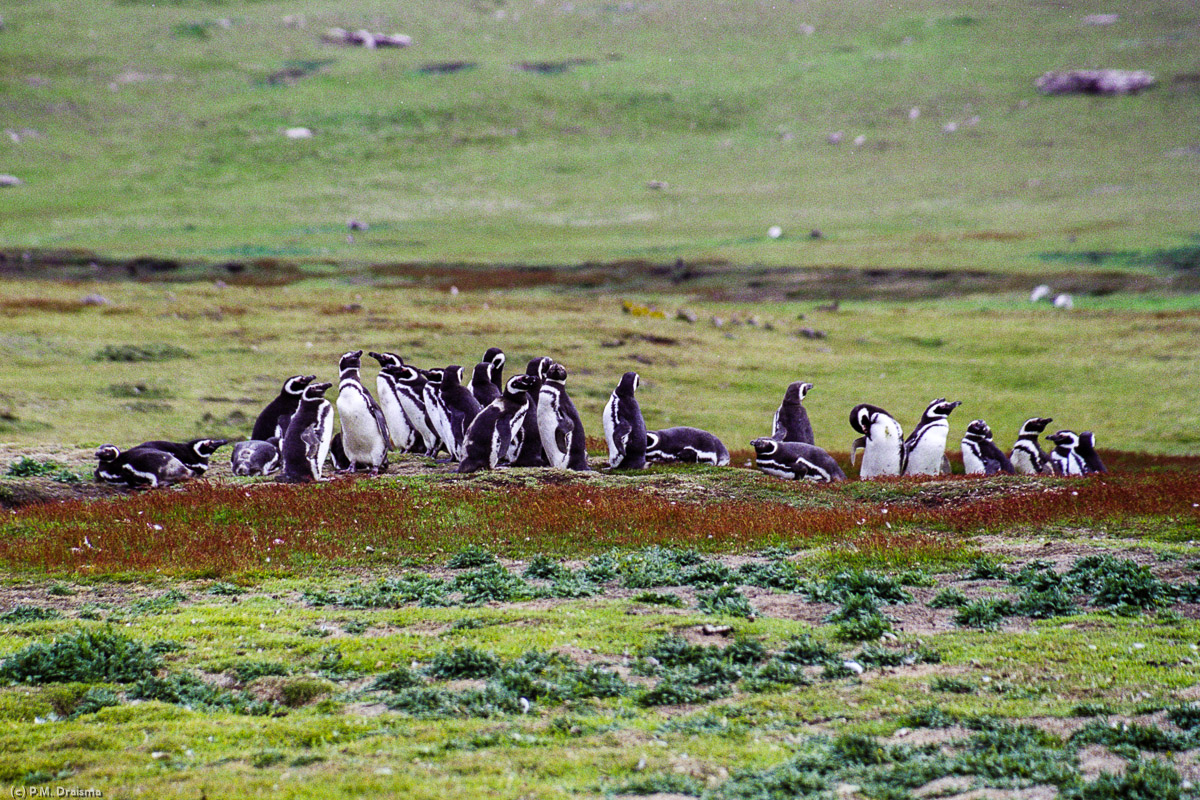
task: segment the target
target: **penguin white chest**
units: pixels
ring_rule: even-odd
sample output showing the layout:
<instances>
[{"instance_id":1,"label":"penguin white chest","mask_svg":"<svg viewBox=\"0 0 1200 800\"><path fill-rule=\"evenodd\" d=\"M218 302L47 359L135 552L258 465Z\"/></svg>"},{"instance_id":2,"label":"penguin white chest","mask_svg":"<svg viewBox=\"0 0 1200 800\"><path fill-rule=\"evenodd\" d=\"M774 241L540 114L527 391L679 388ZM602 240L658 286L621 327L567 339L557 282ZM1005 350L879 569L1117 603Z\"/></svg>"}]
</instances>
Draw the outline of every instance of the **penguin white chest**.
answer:
<instances>
[{"instance_id":1,"label":"penguin white chest","mask_svg":"<svg viewBox=\"0 0 1200 800\"><path fill-rule=\"evenodd\" d=\"M369 463L375 460L381 450L386 450L386 444L382 442L370 402L359 384L348 382L342 386L339 392L337 403L343 438L343 446L347 456L353 461Z\"/></svg>"},{"instance_id":2,"label":"penguin white chest","mask_svg":"<svg viewBox=\"0 0 1200 800\"><path fill-rule=\"evenodd\" d=\"M390 435L395 445L402 450L407 450L411 448L415 440L416 432L408 419L393 387L384 380L380 379L377 383L377 387L380 407L387 422Z\"/></svg>"},{"instance_id":3,"label":"penguin white chest","mask_svg":"<svg viewBox=\"0 0 1200 800\"><path fill-rule=\"evenodd\" d=\"M986 474L986 467L980 454L978 445L969 441L963 441L961 448L965 474Z\"/></svg>"},{"instance_id":4,"label":"penguin white chest","mask_svg":"<svg viewBox=\"0 0 1200 800\"><path fill-rule=\"evenodd\" d=\"M908 455L908 460L905 475L936 475L941 473L942 463L944 457L949 427L947 422L941 421L928 425L919 433Z\"/></svg>"},{"instance_id":5,"label":"penguin white chest","mask_svg":"<svg viewBox=\"0 0 1200 800\"><path fill-rule=\"evenodd\" d=\"M902 432L898 424L892 419L879 419L870 426L859 477L866 478L881 476L900 476L902 461Z\"/></svg>"},{"instance_id":6,"label":"penguin white chest","mask_svg":"<svg viewBox=\"0 0 1200 800\"><path fill-rule=\"evenodd\" d=\"M538 429L542 441L543 449L551 467L562 469L567 467L569 449L569 441L559 441L565 438L562 430L561 419L560 394L555 388L546 386L542 388L539 394L537 414Z\"/></svg>"},{"instance_id":7,"label":"penguin white chest","mask_svg":"<svg viewBox=\"0 0 1200 800\"><path fill-rule=\"evenodd\" d=\"M619 465L613 462L619 458L620 449L616 440L615 432L620 411L618 397L614 394L609 400L605 407L603 414L603 426L611 466Z\"/></svg>"}]
</instances>

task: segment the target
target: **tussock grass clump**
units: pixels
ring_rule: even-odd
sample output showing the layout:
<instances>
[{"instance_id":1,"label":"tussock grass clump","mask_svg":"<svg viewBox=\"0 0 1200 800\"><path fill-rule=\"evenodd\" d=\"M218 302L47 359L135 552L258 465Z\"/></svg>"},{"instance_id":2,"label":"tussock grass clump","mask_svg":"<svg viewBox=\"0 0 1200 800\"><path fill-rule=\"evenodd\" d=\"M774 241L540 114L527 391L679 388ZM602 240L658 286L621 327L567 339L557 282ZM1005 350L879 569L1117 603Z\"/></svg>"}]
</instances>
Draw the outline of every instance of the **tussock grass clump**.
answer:
<instances>
[{"instance_id":1,"label":"tussock grass clump","mask_svg":"<svg viewBox=\"0 0 1200 800\"><path fill-rule=\"evenodd\" d=\"M1125 746L1145 751L1164 752L1176 752L1189 749L1196 746L1192 733L1179 734L1159 728L1128 722L1109 723L1094 719L1072 734L1070 741L1076 744L1101 744L1111 748Z\"/></svg>"},{"instance_id":2,"label":"tussock grass clump","mask_svg":"<svg viewBox=\"0 0 1200 800\"><path fill-rule=\"evenodd\" d=\"M535 593L530 585L497 562L481 569L470 571L456 576L451 585L454 590L462 593L462 602L466 604L480 604L488 602L508 602L533 598Z\"/></svg>"},{"instance_id":3,"label":"tussock grass clump","mask_svg":"<svg viewBox=\"0 0 1200 800\"><path fill-rule=\"evenodd\" d=\"M68 483L79 483L82 478L68 466L53 460L39 460L26 456L24 456L9 465L5 475L9 477L23 478L32 477L47 477L59 482Z\"/></svg>"},{"instance_id":4,"label":"tussock grass clump","mask_svg":"<svg viewBox=\"0 0 1200 800\"><path fill-rule=\"evenodd\" d=\"M18 604L10 609L0 613L0 623L13 624L21 624L60 618L62 613L55 609L23 604Z\"/></svg>"},{"instance_id":5,"label":"tussock grass clump","mask_svg":"<svg viewBox=\"0 0 1200 800\"><path fill-rule=\"evenodd\" d=\"M1006 599L979 599L963 605L954 616L955 623L964 627L968 627L991 631L997 630L1005 618L1014 614L1015 610L1011 602Z\"/></svg>"},{"instance_id":6,"label":"tussock grass clump","mask_svg":"<svg viewBox=\"0 0 1200 800\"><path fill-rule=\"evenodd\" d=\"M647 591L640 593L632 598L632 602L650 605L655 605L676 608L683 608L685 604L684 600L677 595L668 593L654 592Z\"/></svg>"},{"instance_id":7,"label":"tussock grass clump","mask_svg":"<svg viewBox=\"0 0 1200 800\"><path fill-rule=\"evenodd\" d=\"M97 629L78 629L58 637L49 642L34 642L0 662L0 680L17 683L36 684L74 682L93 683L130 683L141 679L159 667L159 659L142 644L110 628Z\"/></svg>"},{"instance_id":8,"label":"tussock grass clump","mask_svg":"<svg viewBox=\"0 0 1200 800\"><path fill-rule=\"evenodd\" d=\"M472 569L492 566L498 562L495 555L480 546L469 545L461 550L447 561L446 565L447 569Z\"/></svg>"},{"instance_id":9,"label":"tussock grass clump","mask_svg":"<svg viewBox=\"0 0 1200 800\"><path fill-rule=\"evenodd\" d=\"M155 700L199 711L226 711L254 716L269 715L278 709L274 704L257 700L245 693L222 690L205 682L192 673L170 674L165 677L145 676L128 691L130 699Z\"/></svg>"},{"instance_id":10,"label":"tussock grass clump","mask_svg":"<svg viewBox=\"0 0 1200 800\"><path fill-rule=\"evenodd\" d=\"M976 559L969 565L969 569L963 576L963 580L1008 580L1010 576L1003 564L991 557L981 557Z\"/></svg>"},{"instance_id":11,"label":"tussock grass clump","mask_svg":"<svg viewBox=\"0 0 1200 800\"><path fill-rule=\"evenodd\" d=\"M879 639L886 632L892 629L892 621L882 614L873 595L850 595L839 608L826 617L825 621L836 625L835 636L842 641L863 641Z\"/></svg>"},{"instance_id":12,"label":"tussock grass clump","mask_svg":"<svg viewBox=\"0 0 1200 800\"><path fill-rule=\"evenodd\" d=\"M913 598L903 587L898 578L868 570L855 569L839 571L826 578L822 583L811 586L807 592L808 598L813 602L843 602L854 596L869 597L881 603L904 603L911 602Z\"/></svg>"},{"instance_id":13,"label":"tussock grass clump","mask_svg":"<svg viewBox=\"0 0 1200 800\"><path fill-rule=\"evenodd\" d=\"M706 614L734 616L746 618L752 618L756 616L756 612L749 600L733 586L723 585L712 592L698 594L698 609Z\"/></svg>"},{"instance_id":14,"label":"tussock grass clump","mask_svg":"<svg viewBox=\"0 0 1200 800\"><path fill-rule=\"evenodd\" d=\"M371 689L394 692L422 685L422 679L408 667L398 667L377 677L371 685Z\"/></svg>"},{"instance_id":15,"label":"tussock grass clump","mask_svg":"<svg viewBox=\"0 0 1200 800\"><path fill-rule=\"evenodd\" d=\"M824 644L816 640L810 634L803 634L789 641L776 657L786 662L801 665L820 665L837 657L837 653L828 649Z\"/></svg>"},{"instance_id":16,"label":"tussock grass clump","mask_svg":"<svg viewBox=\"0 0 1200 800\"><path fill-rule=\"evenodd\" d=\"M1148 568L1131 560L1114 558L1106 554L1078 559L1067 573L1067 578L1077 591L1092 594L1091 604L1124 615L1135 615L1144 610L1157 608L1169 604L1172 598L1172 589L1168 584L1154 576Z\"/></svg>"},{"instance_id":17,"label":"tussock grass clump","mask_svg":"<svg viewBox=\"0 0 1200 800\"><path fill-rule=\"evenodd\" d=\"M459 647L436 655L427 670L429 676L440 679L466 679L491 677L500 668L500 661L494 654L471 647Z\"/></svg>"},{"instance_id":18,"label":"tussock grass clump","mask_svg":"<svg viewBox=\"0 0 1200 800\"><path fill-rule=\"evenodd\" d=\"M960 608L966 605L969 601L967 597L957 588L952 587L943 590L936 595L927 605L931 608L939 609L954 608Z\"/></svg>"},{"instance_id":19,"label":"tussock grass clump","mask_svg":"<svg viewBox=\"0 0 1200 800\"><path fill-rule=\"evenodd\" d=\"M611 795L636 795L640 796L661 794L668 795L681 795L693 797L700 797L704 789L704 784L694 777L672 773L657 773L603 787L605 792Z\"/></svg>"},{"instance_id":20,"label":"tussock grass clump","mask_svg":"<svg viewBox=\"0 0 1200 800\"><path fill-rule=\"evenodd\" d=\"M784 560L770 560L766 562L749 562L740 566L737 571L738 578L743 584L795 593L803 593L810 588L811 582L804 574L796 563Z\"/></svg>"},{"instance_id":21,"label":"tussock grass clump","mask_svg":"<svg viewBox=\"0 0 1200 800\"><path fill-rule=\"evenodd\" d=\"M1171 765L1160 760L1140 761L1130 763L1124 774L1119 776L1108 773L1101 774L1097 779L1085 785L1068 789L1062 796L1066 800L1180 800L1184 797L1182 780L1177 770Z\"/></svg>"},{"instance_id":22,"label":"tussock grass clump","mask_svg":"<svg viewBox=\"0 0 1200 800\"><path fill-rule=\"evenodd\" d=\"M1060 587L1056 587L1041 591L1029 589L1019 597L1014 606L1015 613L1037 619L1047 619L1056 617L1073 615L1079 611L1073 597Z\"/></svg>"}]
</instances>

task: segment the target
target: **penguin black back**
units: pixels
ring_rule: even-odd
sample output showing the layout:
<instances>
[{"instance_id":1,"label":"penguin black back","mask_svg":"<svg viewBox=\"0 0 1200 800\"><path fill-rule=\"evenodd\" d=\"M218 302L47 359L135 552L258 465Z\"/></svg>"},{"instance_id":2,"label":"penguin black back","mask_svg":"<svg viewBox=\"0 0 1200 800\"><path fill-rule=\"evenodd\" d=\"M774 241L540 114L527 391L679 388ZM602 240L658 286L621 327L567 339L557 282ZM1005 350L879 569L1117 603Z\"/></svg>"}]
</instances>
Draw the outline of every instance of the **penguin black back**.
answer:
<instances>
[{"instance_id":1,"label":"penguin black back","mask_svg":"<svg viewBox=\"0 0 1200 800\"><path fill-rule=\"evenodd\" d=\"M492 362L484 361L475 365L470 383L470 387L472 394L481 407L485 407L502 395L501 389L492 380Z\"/></svg>"},{"instance_id":2,"label":"penguin black back","mask_svg":"<svg viewBox=\"0 0 1200 800\"><path fill-rule=\"evenodd\" d=\"M258 416L252 430L251 439L263 440L282 435L282 427L286 427L286 422L296 410L305 387L316 378L312 375L296 375L288 378L284 383L278 396L268 404Z\"/></svg>"},{"instance_id":3,"label":"penguin black back","mask_svg":"<svg viewBox=\"0 0 1200 800\"><path fill-rule=\"evenodd\" d=\"M603 414L603 425L608 446L610 466L615 469L641 469L645 467L646 461L647 432L636 394L640 381L638 373L631 371L624 374L605 407Z\"/></svg>"},{"instance_id":4,"label":"penguin black back","mask_svg":"<svg viewBox=\"0 0 1200 800\"><path fill-rule=\"evenodd\" d=\"M774 416L772 438L781 441L815 444L813 430L803 403L807 394L813 387L812 383L798 381L790 384L785 391L784 397Z\"/></svg>"},{"instance_id":5,"label":"penguin black back","mask_svg":"<svg viewBox=\"0 0 1200 800\"><path fill-rule=\"evenodd\" d=\"M491 347L484 353L482 361L489 365L488 374L489 379L496 387L498 394L503 392L505 385L503 379L503 369L506 362L506 356L502 350L498 347Z\"/></svg>"},{"instance_id":6,"label":"penguin black back","mask_svg":"<svg viewBox=\"0 0 1200 800\"><path fill-rule=\"evenodd\" d=\"M310 482L319 479L321 466L319 456L323 427L332 427L331 406L324 393L334 385L328 382L309 383L305 389L300 404L292 418L279 448L283 467L279 480L283 482Z\"/></svg>"},{"instance_id":7,"label":"penguin black back","mask_svg":"<svg viewBox=\"0 0 1200 800\"><path fill-rule=\"evenodd\" d=\"M144 442L131 449L152 449L170 453L190 469L193 475L197 477L201 476L208 470L210 457L220 448L229 443L227 439L199 438L184 442L175 442L163 440L155 440Z\"/></svg>"}]
</instances>

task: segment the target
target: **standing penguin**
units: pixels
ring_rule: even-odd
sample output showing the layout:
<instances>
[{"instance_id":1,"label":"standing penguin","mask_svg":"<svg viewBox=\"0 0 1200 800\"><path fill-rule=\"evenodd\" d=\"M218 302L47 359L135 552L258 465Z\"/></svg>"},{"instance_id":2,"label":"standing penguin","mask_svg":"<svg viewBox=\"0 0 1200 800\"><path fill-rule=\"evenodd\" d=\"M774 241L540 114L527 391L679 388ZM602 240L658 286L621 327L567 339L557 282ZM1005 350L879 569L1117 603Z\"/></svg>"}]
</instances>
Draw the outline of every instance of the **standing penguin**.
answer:
<instances>
[{"instance_id":1,"label":"standing penguin","mask_svg":"<svg viewBox=\"0 0 1200 800\"><path fill-rule=\"evenodd\" d=\"M327 458L333 435L333 406L323 395L333 386L330 382L311 383L305 388L299 406L291 419L279 448L283 465L282 475L277 479L282 482L295 483L318 481L322 479L323 464Z\"/></svg>"},{"instance_id":2,"label":"standing penguin","mask_svg":"<svg viewBox=\"0 0 1200 800\"><path fill-rule=\"evenodd\" d=\"M383 413L392 444L402 452L412 452L418 437L417 431L405 412L399 395L403 390L399 385L396 372L404 366L399 357L389 353L383 354L372 352L368 354L380 363L381 369L377 376L377 390L379 406Z\"/></svg>"},{"instance_id":3,"label":"standing penguin","mask_svg":"<svg viewBox=\"0 0 1200 800\"><path fill-rule=\"evenodd\" d=\"M437 441L431 448L430 457L436 458L439 449L445 448L451 459L455 458L451 443L453 439L449 429L450 417L442 396L442 386L445 370L441 368L433 368L420 371L425 380L422 390L422 398L431 428L435 432Z\"/></svg>"},{"instance_id":4,"label":"standing penguin","mask_svg":"<svg viewBox=\"0 0 1200 800\"><path fill-rule=\"evenodd\" d=\"M1080 450L1081 436L1069 430L1061 430L1045 437L1056 445L1049 455L1049 460L1056 474L1064 476L1076 476L1088 474L1090 470Z\"/></svg>"},{"instance_id":5,"label":"standing penguin","mask_svg":"<svg viewBox=\"0 0 1200 800\"><path fill-rule=\"evenodd\" d=\"M869 404L859 404L850 411L850 423L853 429L863 435L851 444L851 466L853 466L859 449L864 449L863 459L859 472L860 480L884 476L898 476L903 474L906 461L903 432L899 422L883 408Z\"/></svg>"},{"instance_id":6,"label":"standing penguin","mask_svg":"<svg viewBox=\"0 0 1200 800\"><path fill-rule=\"evenodd\" d=\"M234 476L249 476L268 475L280 468L280 455L277 445L277 440L249 440L235 443L231 455L231 470Z\"/></svg>"},{"instance_id":7,"label":"standing penguin","mask_svg":"<svg viewBox=\"0 0 1200 800\"><path fill-rule=\"evenodd\" d=\"M915 428L905 441L906 460L903 475L934 475L949 472L949 464L946 454L946 444L949 432L948 417L952 411L960 405L961 401L949 402L940 397L929 404Z\"/></svg>"},{"instance_id":8,"label":"standing penguin","mask_svg":"<svg viewBox=\"0 0 1200 800\"><path fill-rule=\"evenodd\" d=\"M702 429L686 426L678 426L670 428L647 432L646 461L653 463L691 463L727 466L730 461L730 456L727 448L716 435Z\"/></svg>"},{"instance_id":9,"label":"standing penguin","mask_svg":"<svg viewBox=\"0 0 1200 800\"><path fill-rule=\"evenodd\" d=\"M288 378L284 383L279 395L266 406L256 419L250 439L263 440L282 437L284 427L298 406L305 387L316 378L312 375L297 375Z\"/></svg>"},{"instance_id":10,"label":"standing penguin","mask_svg":"<svg viewBox=\"0 0 1200 800\"><path fill-rule=\"evenodd\" d=\"M546 376L539 391L537 413L538 432L550 467L584 471L590 470L587 459L585 431L579 415L565 388L567 370L561 364L553 363L546 369Z\"/></svg>"},{"instance_id":11,"label":"standing penguin","mask_svg":"<svg viewBox=\"0 0 1200 800\"><path fill-rule=\"evenodd\" d=\"M503 381L503 369L506 362L506 356L502 350L498 347L491 347L483 354L482 362L489 364L488 374L489 378L499 392L503 392L505 385Z\"/></svg>"},{"instance_id":12,"label":"standing penguin","mask_svg":"<svg viewBox=\"0 0 1200 800\"><path fill-rule=\"evenodd\" d=\"M502 395L502 390L495 385L491 379L492 363L484 361L477 364L474 368L470 383L470 389L475 400L479 403L481 407L485 407Z\"/></svg>"},{"instance_id":13,"label":"standing penguin","mask_svg":"<svg viewBox=\"0 0 1200 800\"><path fill-rule=\"evenodd\" d=\"M362 349L342 354L339 363L340 374L337 406L342 436L342 446L352 470L366 469L372 474L386 471L388 464L388 452L391 443L386 419L381 408L361 381L360 374Z\"/></svg>"},{"instance_id":14,"label":"standing penguin","mask_svg":"<svg viewBox=\"0 0 1200 800\"><path fill-rule=\"evenodd\" d=\"M1053 470L1048 455L1038 444L1038 438L1053 418L1029 418L1022 424L1016 441L1010 455L1010 460L1017 474L1051 474Z\"/></svg>"},{"instance_id":15,"label":"standing penguin","mask_svg":"<svg viewBox=\"0 0 1200 800\"><path fill-rule=\"evenodd\" d=\"M970 423L961 441L961 448L965 474L991 475L1000 472L1013 475L1015 471L1010 459L994 444L992 432L984 420L976 419Z\"/></svg>"},{"instance_id":16,"label":"standing penguin","mask_svg":"<svg viewBox=\"0 0 1200 800\"><path fill-rule=\"evenodd\" d=\"M202 477L209 467L209 459L217 450L229 442L225 439L201 438L191 440L187 442L177 442L158 440L144 442L131 449L153 449L169 453L174 456L188 467L194 477Z\"/></svg>"},{"instance_id":17,"label":"standing penguin","mask_svg":"<svg viewBox=\"0 0 1200 800\"><path fill-rule=\"evenodd\" d=\"M774 416L772 438L779 441L805 443L811 445L815 444L814 434L802 401L813 387L811 382L792 382L787 388L782 401Z\"/></svg>"},{"instance_id":18,"label":"standing penguin","mask_svg":"<svg viewBox=\"0 0 1200 800\"><path fill-rule=\"evenodd\" d=\"M441 397L447 416L447 435L446 446L453 460L461 461L464 456L466 430L482 408L468 387L462 384L463 368L457 365L449 365L443 372L441 384Z\"/></svg>"},{"instance_id":19,"label":"standing penguin","mask_svg":"<svg viewBox=\"0 0 1200 800\"><path fill-rule=\"evenodd\" d=\"M194 474L186 465L170 453L150 448L136 448L123 452L115 445L107 444L97 449L95 453L98 463L94 473L95 480L118 484L122 484L131 488L154 488L171 485L191 478Z\"/></svg>"},{"instance_id":20,"label":"standing penguin","mask_svg":"<svg viewBox=\"0 0 1200 800\"><path fill-rule=\"evenodd\" d=\"M646 462L646 427L635 394L640 382L638 373L631 371L624 374L605 407L603 414L603 425L608 448L610 467L614 469L644 469Z\"/></svg>"},{"instance_id":21,"label":"standing penguin","mask_svg":"<svg viewBox=\"0 0 1200 800\"><path fill-rule=\"evenodd\" d=\"M441 445L441 441L426 409L424 398L426 379L422 372L411 365L405 365L401 367L385 367L383 371L388 373L394 380L395 396L400 405L408 424L414 429L415 435L410 452L418 452L433 458Z\"/></svg>"},{"instance_id":22,"label":"standing penguin","mask_svg":"<svg viewBox=\"0 0 1200 800\"><path fill-rule=\"evenodd\" d=\"M1095 449L1095 437L1093 432L1089 431L1083 431L1079 436L1079 443L1076 449L1083 459L1089 473L1107 473L1108 471Z\"/></svg>"},{"instance_id":23,"label":"standing penguin","mask_svg":"<svg viewBox=\"0 0 1200 800\"><path fill-rule=\"evenodd\" d=\"M819 482L832 482L846 480L846 475L834 459L824 450L814 445L800 442L780 441L774 438L760 438L750 441L756 452L756 467L766 474L781 478Z\"/></svg>"},{"instance_id":24,"label":"standing penguin","mask_svg":"<svg viewBox=\"0 0 1200 800\"><path fill-rule=\"evenodd\" d=\"M513 435L513 428L522 422L531 402L529 394L530 389L536 386L536 379L532 376L522 374L510 378L502 395L479 412L466 431L465 452L457 470L460 474L486 469L494 469L510 457Z\"/></svg>"},{"instance_id":25,"label":"standing penguin","mask_svg":"<svg viewBox=\"0 0 1200 800\"><path fill-rule=\"evenodd\" d=\"M514 432L515 455L512 459L512 466L527 467L543 467L548 465L539 433L537 412L540 388L545 378L547 369L553 362L547 357L535 357L528 362L525 374L535 378L536 387L530 390L531 405L529 411L525 416L521 428Z\"/></svg>"}]
</instances>

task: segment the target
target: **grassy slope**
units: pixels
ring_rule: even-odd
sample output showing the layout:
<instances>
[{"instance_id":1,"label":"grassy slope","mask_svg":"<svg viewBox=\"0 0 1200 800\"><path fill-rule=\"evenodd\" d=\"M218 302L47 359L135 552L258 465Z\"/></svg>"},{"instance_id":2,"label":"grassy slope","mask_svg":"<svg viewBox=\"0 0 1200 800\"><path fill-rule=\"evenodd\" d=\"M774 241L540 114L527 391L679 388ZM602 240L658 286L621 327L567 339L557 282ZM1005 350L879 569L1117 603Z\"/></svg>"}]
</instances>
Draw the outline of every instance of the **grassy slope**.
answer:
<instances>
[{"instance_id":1,"label":"grassy slope","mask_svg":"<svg viewBox=\"0 0 1200 800\"><path fill-rule=\"evenodd\" d=\"M651 4L555 3L300 3L163 4L26 1L8 9L0 36L0 102L6 127L37 129L42 137L0 142L0 170L22 176L27 185L4 192L0 242L8 246L89 247L110 253L234 257L257 254L378 260L567 262L634 257L717 257L768 264L955 267L1037 270L1037 253L1067 249L1145 250L1178 245L1195 232L1199 160L1169 153L1195 143L1200 94L1171 78L1193 70L1196 10L1182 1L1127 3L1116 26L1084 26L1088 6L932 2L759 4L676 1ZM1036 94L1032 80L1047 69L1090 66L1151 69L1161 85L1135 98L1045 98ZM331 25L410 33L418 42L412 49L368 52L322 45L318 34ZM568 58L594 60L563 74L541 75L512 69L514 63ZM303 62L329 62L294 85L266 85L269 74ZM453 60L477 61L479 68L441 77L417 74L421 64ZM343 225L352 216L375 226L370 240L347 245ZM296 124L313 128L315 139L289 142L281 131ZM304 15L305 28L284 27L285 15ZM765 237L770 224L783 225L784 239ZM836 130L847 136L838 147L824 142ZM827 236L817 244L805 237L816 226ZM663 192L645 188L651 180L670 184Z\"/></svg>"},{"instance_id":2,"label":"grassy slope","mask_svg":"<svg viewBox=\"0 0 1200 800\"><path fill-rule=\"evenodd\" d=\"M565 295L540 292L460 294L323 285L274 289L175 285L111 284L98 286L23 283L5 303L0 392L7 416L0 423L10 459L20 452L89 451L107 440L124 446L148 439L244 434L287 375L312 372L332 380L338 355L351 348L393 350L420 365L458 363L469 367L494 343L508 352L510 373L535 355L551 354L573 371L569 386L590 434L600 436L599 414L623 371L634 369L643 376L640 403L649 428L688 424L714 430L732 449L747 449L750 438L767 434L784 389L794 379L816 384L806 404L821 446L845 453L853 434L846 417L855 403L872 402L886 407L910 429L930 399L944 396L965 402L951 420L951 450L971 418L986 418L1006 447L1028 416L1051 416L1064 427L1095 430L1102 447L1167 454L1196 453L1198 419L1192 398L1200 378L1195 348L1198 321L1190 302L1117 304L1110 300L1087 301L1070 315L1005 297L922 304L852 303L836 313L813 311L816 303L744 304L690 303L702 316L698 324L622 314L618 297ZM125 363L95 360L103 346L167 344L184 348L195 357L170 361ZM72 311L45 310L48 303L72 309L92 289L105 294L113 305ZM713 317L758 316L764 327L709 324ZM828 338L812 340L796 335L801 326L825 331ZM139 384L151 390L145 397L113 396ZM654 297L671 315L683 299ZM374 367L367 365L367 382L374 386Z\"/></svg>"}]
</instances>

